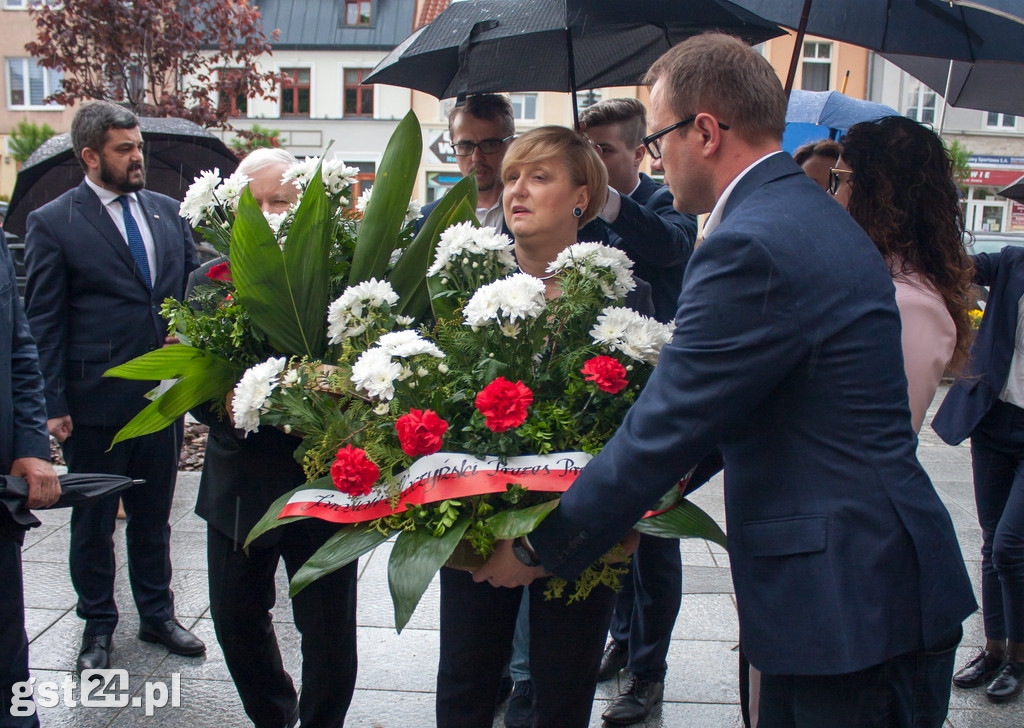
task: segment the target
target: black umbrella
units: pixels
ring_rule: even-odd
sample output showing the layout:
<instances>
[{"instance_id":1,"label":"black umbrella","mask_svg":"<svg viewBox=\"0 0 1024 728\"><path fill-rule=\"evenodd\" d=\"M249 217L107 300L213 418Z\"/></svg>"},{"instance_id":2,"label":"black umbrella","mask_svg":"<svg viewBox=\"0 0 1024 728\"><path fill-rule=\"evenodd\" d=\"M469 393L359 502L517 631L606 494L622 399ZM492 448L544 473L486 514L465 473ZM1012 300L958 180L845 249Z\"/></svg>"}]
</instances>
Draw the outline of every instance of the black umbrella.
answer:
<instances>
[{"instance_id":1,"label":"black umbrella","mask_svg":"<svg viewBox=\"0 0 1024 728\"><path fill-rule=\"evenodd\" d=\"M755 44L782 34L782 30L726 0L708 0L698 3L668 2L661 0L469 0L451 3L432 23L420 29L389 54L363 82L395 85L424 91L438 98L460 97L476 93L519 91L557 91L571 93L581 89L638 84L650 64L673 45L693 35L712 29L727 31Z\"/></svg>"},{"instance_id":2,"label":"black umbrella","mask_svg":"<svg viewBox=\"0 0 1024 728\"><path fill-rule=\"evenodd\" d=\"M126 476L99 474L70 473L59 476L61 494L57 501L44 509L68 507L82 504L97 498L119 492L133 485L145 483ZM38 521L24 505L28 495L28 485L23 478L8 475L0 477L0 506L5 507L17 523L27 528L38 525Z\"/></svg>"},{"instance_id":3,"label":"black umbrella","mask_svg":"<svg viewBox=\"0 0 1024 728\"><path fill-rule=\"evenodd\" d=\"M144 117L139 120L145 144L146 188L181 200L196 176L204 170L219 168L222 176L228 176L238 166L238 159L222 140L196 124L185 119ZM24 238L28 213L81 183L84 174L73 152L69 134L65 133L49 138L27 159L18 174L4 226L5 231Z\"/></svg>"},{"instance_id":4,"label":"black umbrella","mask_svg":"<svg viewBox=\"0 0 1024 728\"><path fill-rule=\"evenodd\" d=\"M1007 188L1000 191L996 194L1024 204L1024 175L1012 185Z\"/></svg>"},{"instance_id":5,"label":"black umbrella","mask_svg":"<svg viewBox=\"0 0 1024 728\"><path fill-rule=\"evenodd\" d=\"M885 58L913 76L944 97L946 102L952 106L1016 115L1024 115L1024 94L1013 90L1024 89L1024 63L981 61L972 63L914 56L885 54ZM1024 25L1021 25L1021 36L1024 41Z\"/></svg>"},{"instance_id":6,"label":"black umbrella","mask_svg":"<svg viewBox=\"0 0 1024 728\"><path fill-rule=\"evenodd\" d=\"M854 44L882 53L925 56L949 60L969 61L1024 61L1021 25L1010 16L997 11L1011 4L1005 0L989 0L985 2L960 3L949 0L733 0L739 5L771 21L798 31L786 88L791 88L805 33ZM1013 5L1019 6L1019 0L1014 0Z\"/></svg>"}]
</instances>

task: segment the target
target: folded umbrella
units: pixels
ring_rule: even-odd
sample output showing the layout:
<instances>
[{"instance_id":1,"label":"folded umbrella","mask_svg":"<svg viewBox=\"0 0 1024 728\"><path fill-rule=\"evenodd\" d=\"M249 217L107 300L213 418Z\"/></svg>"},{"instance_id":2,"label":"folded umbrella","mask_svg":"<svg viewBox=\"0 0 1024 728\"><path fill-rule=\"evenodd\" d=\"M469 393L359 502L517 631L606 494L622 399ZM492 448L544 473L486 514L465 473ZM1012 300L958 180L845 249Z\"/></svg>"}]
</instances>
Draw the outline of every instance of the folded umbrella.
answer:
<instances>
[{"instance_id":1,"label":"folded umbrella","mask_svg":"<svg viewBox=\"0 0 1024 728\"><path fill-rule=\"evenodd\" d=\"M61 494L57 501L44 509L67 507L84 504L92 500L124 490L133 485L145 483L126 476L88 473L70 473L59 476ZM24 505L28 495L28 483L22 478L8 475L0 477L0 505L9 511L14 521L28 529L40 523Z\"/></svg>"}]
</instances>

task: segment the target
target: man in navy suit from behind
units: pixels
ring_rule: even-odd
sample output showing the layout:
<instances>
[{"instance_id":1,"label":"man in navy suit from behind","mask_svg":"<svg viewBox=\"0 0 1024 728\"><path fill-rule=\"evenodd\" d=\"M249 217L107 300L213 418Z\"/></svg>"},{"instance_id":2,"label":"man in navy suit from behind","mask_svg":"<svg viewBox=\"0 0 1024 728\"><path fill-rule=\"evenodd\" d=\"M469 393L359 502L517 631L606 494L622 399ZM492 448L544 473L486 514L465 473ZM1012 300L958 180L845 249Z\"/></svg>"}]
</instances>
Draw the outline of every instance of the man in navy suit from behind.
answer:
<instances>
[{"instance_id":1,"label":"man in navy suit from behind","mask_svg":"<svg viewBox=\"0 0 1024 728\"><path fill-rule=\"evenodd\" d=\"M190 230L178 214L178 201L145 189L143 142L137 119L129 110L107 102L84 103L72 120L71 143L86 176L82 183L29 215L26 239L27 284L26 308L44 376L48 431L61 442L69 472L106 472L146 480L121 494L127 515L126 534L130 583L139 615L139 639L159 643L178 655L203 654L206 645L175 621L171 579L169 518L182 434L182 421L159 432L110 446L116 432L149 403L144 395L158 384L102 377L107 369L167 344L167 325L159 311L166 297L182 297L189 272L199 264ZM113 541L118 495L73 508L71 520L70 572L78 596L77 615L86 621L76 669L109 668L113 633L119 619L114 597L115 563Z\"/></svg>"},{"instance_id":2,"label":"man in navy suit from behind","mask_svg":"<svg viewBox=\"0 0 1024 728\"><path fill-rule=\"evenodd\" d=\"M977 606L949 516L917 458L902 363L899 317L889 272L870 240L780 148L787 101L770 63L735 37L707 33L676 45L650 68L652 134L644 139L649 152L661 158L678 211L708 213L704 239L686 267L673 340L665 346L651 379L615 435L560 500L560 505L514 550L507 540L473 577L501 587L523 584L551 572L570 580L613 546L658 498L715 446L720 447L725 465L726 520L741 639L751 664L763 671L759 717L762 728L942 726L947 712L954 655L963 621Z\"/></svg>"}]
</instances>

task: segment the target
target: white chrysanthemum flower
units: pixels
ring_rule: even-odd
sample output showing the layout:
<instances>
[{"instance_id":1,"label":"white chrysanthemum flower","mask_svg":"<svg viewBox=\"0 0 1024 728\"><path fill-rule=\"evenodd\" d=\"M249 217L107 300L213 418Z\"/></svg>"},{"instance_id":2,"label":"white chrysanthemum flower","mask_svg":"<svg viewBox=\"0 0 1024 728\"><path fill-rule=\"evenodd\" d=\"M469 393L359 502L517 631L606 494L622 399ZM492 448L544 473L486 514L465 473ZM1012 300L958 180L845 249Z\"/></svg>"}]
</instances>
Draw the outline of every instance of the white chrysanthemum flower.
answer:
<instances>
[{"instance_id":1,"label":"white chrysanthemum flower","mask_svg":"<svg viewBox=\"0 0 1024 728\"><path fill-rule=\"evenodd\" d=\"M641 315L629 309L614 307L610 307L603 310L590 333L594 342L620 352L634 360L652 365L656 365L663 346L671 340L672 326Z\"/></svg>"},{"instance_id":2,"label":"white chrysanthemum flower","mask_svg":"<svg viewBox=\"0 0 1024 728\"><path fill-rule=\"evenodd\" d=\"M217 204L217 199L215 195L215 190L221 182L219 174L219 168L203 171L192 183L179 207L179 216L188 219L191 225L195 226L201 222L205 213Z\"/></svg>"},{"instance_id":3,"label":"white chrysanthemum flower","mask_svg":"<svg viewBox=\"0 0 1024 728\"><path fill-rule=\"evenodd\" d=\"M489 321L504 322L513 322L519 319L534 319L541 315L546 308L545 286L543 281L524 273L517 273L511 276L481 287L477 291L466 305L464 311L464 322L468 325L476 327L485 324Z\"/></svg>"},{"instance_id":4,"label":"white chrysanthemum flower","mask_svg":"<svg viewBox=\"0 0 1024 728\"><path fill-rule=\"evenodd\" d=\"M321 170L323 182L330 195L337 195L346 188L353 185L359 172L358 168L348 166L340 159L328 159L323 162Z\"/></svg>"},{"instance_id":5,"label":"white chrysanthemum flower","mask_svg":"<svg viewBox=\"0 0 1024 728\"><path fill-rule=\"evenodd\" d=\"M421 205L417 200L413 199L408 204L404 221L404 224L407 225L421 217Z\"/></svg>"},{"instance_id":6,"label":"white chrysanthemum flower","mask_svg":"<svg viewBox=\"0 0 1024 728\"><path fill-rule=\"evenodd\" d=\"M351 380L358 390L364 391L371 397L387 401L393 399L395 394L394 383L401 375L403 370L402 366L393 360L390 354L382 348L374 347L362 353L353 365L352 369Z\"/></svg>"},{"instance_id":7,"label":"white chrysanthemum flower","mask_svg":"<svg viewBox=\"0 0 1024 728\"><path fill-rule=\"evenodd\" d=\"M372 187L362 191L356 202L355 208L359 213L364 213L367 205L371 197L372 191Z\"/></svg>"},{"instance_id":8,"label":"white chrysanthemum flower","mask_svg":"<svg viewBox=\"0 0 1024 728\"><path fill-rule=\"evenodd\" d=\"M434 276L455 264L468 264L470 256L494 255L498 261L508 270L515 266L512 254L513 244L510 238L490 227L475 228L469 221L448 227L441 235L435 250L435 260L427 272L427 276Z\"/></svg>"},{"instance_id":9,"label":"white chrysanthemum flower","mask_svg":"<svg viewBox=\"0 0 1024 728\"><path fill-rule=\"evenodd\" d=\"M300 375L298 369L293 368L286 371L281 379L281 383L283 387L291 387L300 383Z\"/></svg>"},{"instance_id":10,"label":"white chrysanthemum flower","mask_svg":"<svg viewBox=\"0 0 1024 728\"><path fill-rule=\"evenodd\" d=\"M281 180L283 185L290 182L300 190L304 190L313 176L320 161L319 157L310 157L306 156L304 160L298 161L286 170L282 176Z\"/></svg>"},{"instance_id":11,"label":"white chrysanthemum flower","mask_svg":"<svg viewBox=\"0 0 1024 728\"><path fill-rule=\"evenodd\" d=\"M287 362L285 357L270 359L250 367L235 386L232 407L235 426L247 432L253 432L259 429L259 418L272 392L278 386L279 376Z\"/></svg>"},{"instance_id":12,"label":"white chrysanthemum flower","mask_svg":"<svg viewBox=\"0 0 1024 728\"><path fill-rule=\"evenodd\" d=\"M398 295L387 281L381 281L371 278L370 280L348 287L339 298L330 304L327 317L329 342L333 344L338 343L345 338L363 333L366 329L367 322L364 318L364 313L368 307L379 308L385 305L394 306L399 300Z\"/></svg>"},{"instance_id":13,"label":"white chrysanthemum flower","mask_svg":"<svg viewBox=\"0 0 1024 728\"><path fill-rule=\"evenodd\" d=\"M287 212L281 213L275 213L267 211L268 212L264 212L264 216L275 236L279 234L282 225L287 217L288 213Z\"/></svg>"},{"instance_id":14,"label":"white chrysanthemum flower","mask_svg":"<svg viewBox=\"0 0 1024 728\"><path fill-rule=\"evenodd\" d=\"M547 269L550 274L570 269L578 269L583 276L595 276L595 267L611 270L615 277L611 290L605 285L602 289L608 298L615 299L622 298L636 287L632 274L633 263L623 251L595 242L584 242L571 245L559 253Z\"/></svg>"},{"instance_id":15,"label":"white chrysanthemum flower","mask_svg":"<svg viewBox=\"0 0 1024 728\"><path fill-rule=\"evenodd\" d=\"M422 354L426 354L438 358L443 358L444 354L434 343L421 337L416 330L402 330L385 334L376 342L376 346L385 350L392 356L408 358Z\"/></svg>"},{"instance_id":16,"label":"white chrysanthemum flower","mask_svg":"<svg viewBox=\"0 0 1024 728\"><path fill-rule=\"evenodd\" d=\"M221 183L215 191L216 196L221 203L230 206L233 210L237 208L240 197L252 179L247 175L235 172Z\"/></svg>"}]
</instances>

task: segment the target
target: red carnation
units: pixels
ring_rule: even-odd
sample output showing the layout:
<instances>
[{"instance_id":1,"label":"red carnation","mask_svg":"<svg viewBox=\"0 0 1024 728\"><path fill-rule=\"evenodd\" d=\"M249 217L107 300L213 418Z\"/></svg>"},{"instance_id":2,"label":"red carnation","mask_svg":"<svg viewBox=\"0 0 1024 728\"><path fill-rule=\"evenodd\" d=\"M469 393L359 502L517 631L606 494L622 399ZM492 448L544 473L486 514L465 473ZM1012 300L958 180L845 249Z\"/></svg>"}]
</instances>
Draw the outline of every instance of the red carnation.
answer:
<instances>
[{"instance_id":1,"label":"red carnation","mask_svg":"<svg viewBox=\"0 0 1024 728\"><path fill-rule=\"evenodd\" d=\"M210 280L215 281L232 282L232 277L229 263L225 261L212 266L206 271L206 277Z\"/></svg>"},{"instance_id":2,"label":"red carnation","mask_svg":"<svg viewBox=\"0 0 1024 728\"><path fill-rule=\"evenodd\" d=\"M486 419L485 425L494 432L502 432L519 426L526 420L528 407L532 404L533 396L531 390L520 381L513 383L502 377L497 377L478 394L475 401L476 407Z\"/></svg>"},{"instance_id":3,"label":"red carnation","mask_svg":"<svg viewBox=\"0 0 1024 728\"><path fill-rule=\"evenodd\" d=\"M379 468L367 456L365 450L348 445L337 451L334 461L331 466L331 477L336 488L342 492L352 496L360 496L370 494L373 485L379 478Z\"/></svg>"},{"instance_id":4,"label":"red carnation","mask_svg":"<svg viewBox=\"0 0 1024 728\"><path fill-rule=\"evenodd\" d=\"M581 371L587 381L593 381L600 390L615 395L627 386L626 370L620 362L610 356L600 355L592 358L585 363Z\"/></svg>"},{"instance_id":5,"label":"red carnation","mask_svg":"<svg viewBox=\"0 0 1024 728\"><path fill-rule=\"evenodd\" d=\"M395 426L402 449L410 457L433 454L440 450L443 436L447 430L449 425L433 411L427 410L410 409L409 413L403 415L397 419Z\"/></svg>"}]
</instances>

